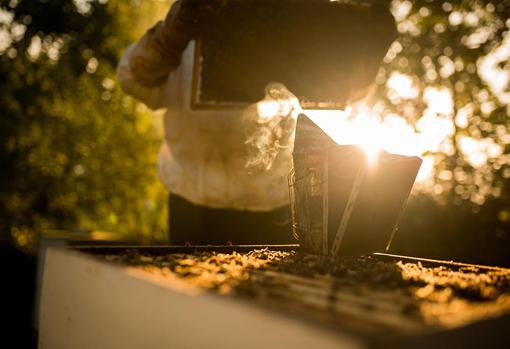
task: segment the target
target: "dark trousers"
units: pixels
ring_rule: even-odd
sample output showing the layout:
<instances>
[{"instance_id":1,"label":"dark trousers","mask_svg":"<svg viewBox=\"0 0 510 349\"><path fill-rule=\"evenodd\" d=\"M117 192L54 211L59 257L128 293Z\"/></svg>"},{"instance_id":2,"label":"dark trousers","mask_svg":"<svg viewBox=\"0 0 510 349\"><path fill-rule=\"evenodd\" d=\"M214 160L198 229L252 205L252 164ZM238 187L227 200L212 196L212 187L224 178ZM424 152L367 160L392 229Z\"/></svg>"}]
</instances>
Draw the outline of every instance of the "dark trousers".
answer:
<instances>
[{"instance_id":1,"label":"dark trousers","mask_svg":"<svg viewBox=\"0 0 510 349\"><path fill-rule=\"evenodd\" d=\"M292 236L289 206L268 212L256 212L221 209L213 209L203 206L196 205L179 196L170 194L169 201L169 218L170 242L175 245L182 245L188 243L196 245L204 245L208 244L221 245L229 243L236 244L285 244L296 243Z\"/></svg>"}]
</instances>

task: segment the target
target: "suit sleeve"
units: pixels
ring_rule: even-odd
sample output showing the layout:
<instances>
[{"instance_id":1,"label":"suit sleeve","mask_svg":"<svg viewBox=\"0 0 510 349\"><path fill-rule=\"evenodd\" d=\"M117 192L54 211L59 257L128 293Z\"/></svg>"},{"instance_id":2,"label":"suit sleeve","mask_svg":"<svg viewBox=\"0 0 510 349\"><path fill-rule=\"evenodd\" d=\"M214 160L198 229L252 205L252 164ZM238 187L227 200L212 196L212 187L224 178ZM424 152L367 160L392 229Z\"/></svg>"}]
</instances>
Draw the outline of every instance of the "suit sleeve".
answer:
<instances>
[{"instance_id":1,"label":"suit sleeve","mask_svg":"<svg viewBox=\"0 0 510 349\"><path fill-rule=\"evenodd\" d=\"M160 21L156 26L146 32L144 36L137 42L127 48L117 67L117 74L119 82L123 90L127 93L138 99L152 109L160 109L166 106L165 99L171 96L165 96L165 87L171 77L171 72L179 66L181 59L182 53L178 52L162 55L157 47L156 39L158 28L164 24Z\"/></svg>"}]
</instances>

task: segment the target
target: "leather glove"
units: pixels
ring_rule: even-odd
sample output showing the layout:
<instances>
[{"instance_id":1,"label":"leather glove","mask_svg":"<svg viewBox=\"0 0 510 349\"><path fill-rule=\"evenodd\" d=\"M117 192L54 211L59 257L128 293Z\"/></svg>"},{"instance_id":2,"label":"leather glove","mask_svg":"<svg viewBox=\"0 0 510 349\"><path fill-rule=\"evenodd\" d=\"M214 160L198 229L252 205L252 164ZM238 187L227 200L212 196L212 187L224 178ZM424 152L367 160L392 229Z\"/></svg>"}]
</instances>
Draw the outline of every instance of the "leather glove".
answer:
<instances>
[{"instance_id":1,"label":"leather glove","mask_svg":"<svg viewBox=\"0 0 510 349\"><path fill-rule=\"evenodd\" d=\"M206 21L203 20L213 11L220 7L227 0L177 0L172 6L164 21L159 22L142 37L133 50L131 59L129 64L131 72L135 80L143 86L150 87L158 86L165 82L169 73L180 65L182 53L190 41L198 36L202 27Z\"/></svg>"},{"instance_id":2,"label":"leather glove","mask_svg":"<svg viewBox=\"0 0 510 349\"><path fill-rule=\"evenodd\" d=\"M191 40L196 38L199 34L205 17L220 7L223 0L177 0L172 6L163 23L162 23L155 28L153 43L154 48L163 56L168 57L174 57L181 54Z\"/></svg>"}]
</instances>

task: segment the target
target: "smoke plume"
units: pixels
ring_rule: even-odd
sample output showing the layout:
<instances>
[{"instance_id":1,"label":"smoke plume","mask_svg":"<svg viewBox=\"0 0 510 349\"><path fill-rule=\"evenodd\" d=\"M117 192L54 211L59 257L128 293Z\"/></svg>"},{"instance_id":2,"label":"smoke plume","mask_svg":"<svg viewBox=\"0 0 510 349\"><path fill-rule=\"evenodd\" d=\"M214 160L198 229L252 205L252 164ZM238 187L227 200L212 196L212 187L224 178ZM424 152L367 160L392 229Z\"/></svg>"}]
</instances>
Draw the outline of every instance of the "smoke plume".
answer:
<instances>
[{"instance_id":1,"label":"smoke plume","mask_svg":"<svg viewBox=\"0 0 510 349\"><path fill-rule=\"evenodd\" d=\"M298 99L281 83L271 82L265 87L265 98L246 110L244 114L244 120L246 127L246 136L247 156L246 168L251 172L258 172L271 170L278 156L287 151L289 160L293 147L296 119L301 110Z\"/></svg>"}]
</instances>

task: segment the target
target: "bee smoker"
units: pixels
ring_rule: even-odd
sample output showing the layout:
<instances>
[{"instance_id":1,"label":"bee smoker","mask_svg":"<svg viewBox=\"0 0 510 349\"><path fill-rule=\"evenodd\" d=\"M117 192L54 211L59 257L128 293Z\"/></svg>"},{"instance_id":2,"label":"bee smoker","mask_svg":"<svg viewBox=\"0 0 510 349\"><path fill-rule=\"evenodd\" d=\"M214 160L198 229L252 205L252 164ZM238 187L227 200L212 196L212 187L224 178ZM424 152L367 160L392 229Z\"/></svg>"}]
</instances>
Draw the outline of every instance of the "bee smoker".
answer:
<instances>
[{"instance_id":1,"label":"bee smoker","mask_svg":"<svg viewBox=\"0 0 510 349\"><path fill-rule=\"evenodd\" d=\"M309 253L336 256L359 255L388 249L416 177L422 161L419 157L412 157L380 152L375 162L368 161L367 154L357 145L338 145L310 119L304 115L299 115L296 128L296 137L293 154L294 169L289 178L289 182L294 236L298 239L303 249Z\"/></svg>"}]
</instances>

